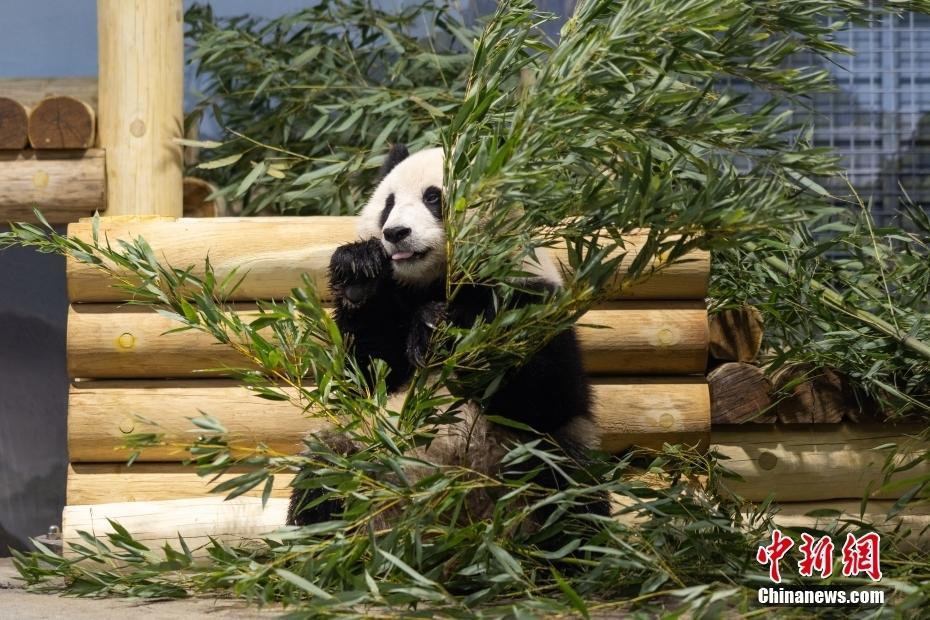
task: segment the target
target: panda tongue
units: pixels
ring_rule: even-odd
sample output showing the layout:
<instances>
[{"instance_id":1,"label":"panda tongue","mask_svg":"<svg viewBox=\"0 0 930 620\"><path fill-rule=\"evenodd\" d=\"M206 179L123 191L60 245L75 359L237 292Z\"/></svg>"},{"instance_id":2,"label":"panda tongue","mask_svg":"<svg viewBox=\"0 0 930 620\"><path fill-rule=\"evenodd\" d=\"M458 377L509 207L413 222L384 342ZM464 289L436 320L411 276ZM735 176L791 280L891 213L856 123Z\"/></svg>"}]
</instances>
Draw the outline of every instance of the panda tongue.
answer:
<instances>
[{"instance_id":1,"label":"panda tongue","mask_svg":"<svg viewBox=\"0 0 930 620\"><path fill-rule=\"evenodd\" d=\"M413 256L413 252L407 251L402 252L396 252L391 256L392 260L405 260L410 258Z\"/></svg>"}]
</instances>

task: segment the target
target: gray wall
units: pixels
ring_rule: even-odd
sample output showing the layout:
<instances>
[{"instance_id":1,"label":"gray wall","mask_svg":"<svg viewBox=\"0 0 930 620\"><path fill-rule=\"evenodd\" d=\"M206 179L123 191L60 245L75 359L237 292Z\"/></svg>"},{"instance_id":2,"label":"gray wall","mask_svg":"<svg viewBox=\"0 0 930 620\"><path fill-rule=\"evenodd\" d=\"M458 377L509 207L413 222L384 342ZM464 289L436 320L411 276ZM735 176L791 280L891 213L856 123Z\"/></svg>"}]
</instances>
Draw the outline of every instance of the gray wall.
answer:
<instances>
[{"instance_id":1,"label":"gray wall","mask_svg":"<svg viewBox=\"0 0 930 620\"><path fill-rule=\"evenodd\" d=\"M22 547L27 537L44 533L49 524L58 523L64 499L66 456L66 436L65 427L68 379L65 364L65 324L67 308L63 258L20 249L0 252L0 555L4 555L8 546Z\"/></svg>"}]
</instances>

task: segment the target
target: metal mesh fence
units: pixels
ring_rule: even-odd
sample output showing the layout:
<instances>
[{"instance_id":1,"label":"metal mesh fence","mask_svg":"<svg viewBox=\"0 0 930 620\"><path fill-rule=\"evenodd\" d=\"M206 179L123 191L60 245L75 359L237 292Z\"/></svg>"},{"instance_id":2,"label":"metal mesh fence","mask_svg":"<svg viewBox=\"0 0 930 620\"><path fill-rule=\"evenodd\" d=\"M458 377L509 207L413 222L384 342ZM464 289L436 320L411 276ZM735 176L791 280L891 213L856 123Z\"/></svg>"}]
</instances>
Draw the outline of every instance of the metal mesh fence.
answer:
<instances>
[{"instance_id":1,"label":"metal mesh fence","mask_svg":"<svg viewBox=\"0 0 930 620\"><path fill-rule=\"evenodd\" d=\"M930 15L907 14L899 18L888 17L870 24L855 26L839 34L837 41L856 50L856 56L835 58L836 65L827 65L836 82L837 92L816 95L813 100L814 141L816 145L833 147L842 157L852 183L863 198L872 200L873 215L879 223L889 222L898 211L901 186L916 203L930 205ZM833 188L839 193L847 194L846 188L838 185Z\"/></svg>"},{"instance_id":2,"label":"metal mesh fence","mask_svg":"<svg viewBox=\"0 0 930 620\"><path fill-rule=\"evenodd\" d=\"M879 224L890 223L899 211L902 188L914 202L930 208L930 15L908 13L900 17L887 16L869 24L856 25L836 35L838 42L856 51L855 57L837 55L828 61L812 56L796 58L798 65L821 65L829 70L836 84L836 92L815 94L811 99L815 146L831 146L839 155L853 185L864 201L871 200L873 216ZM564 17L572 12L575 0L539 0L538 6ZM848 186L840 179L829 179L824 184L838 195L849 195ZM485 0L473 0L477 15L492 11L495 3ZM551 34L555 34L562 22L551 24ZM737 91L746 86L730 82L729 86Z\"/></svg>"}]
</instances>

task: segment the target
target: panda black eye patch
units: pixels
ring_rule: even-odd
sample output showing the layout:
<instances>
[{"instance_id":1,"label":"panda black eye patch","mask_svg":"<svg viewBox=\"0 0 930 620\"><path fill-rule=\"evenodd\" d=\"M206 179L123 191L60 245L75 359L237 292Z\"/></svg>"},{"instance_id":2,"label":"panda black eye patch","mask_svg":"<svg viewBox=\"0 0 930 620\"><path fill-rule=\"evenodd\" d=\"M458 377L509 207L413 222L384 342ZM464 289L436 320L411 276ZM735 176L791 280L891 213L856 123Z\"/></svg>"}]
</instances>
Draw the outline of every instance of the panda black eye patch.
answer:
<instances>
[{"instance_id":1,"label":"panda black eye patch","mask_svg":"<svg viewBox=\"0 0 930 620\"><path fill-rule=\"evenodd\" d=\"M423 192L423 202L436 219L442 220L442 193L440 189L434 186L430 186Z\"/></svg>"},{"instance_id":2,"label":"panda black eye patch","mask_svg":"<svg viewBox=\"0 0 930 620\"><path fill-rule=\"evenodd\" d=\"M380 226L383 227L389 216L395 204L395 196L392 192L387 198L385 202L385 206L380 216Z\"/></svg>"}]
</instances>

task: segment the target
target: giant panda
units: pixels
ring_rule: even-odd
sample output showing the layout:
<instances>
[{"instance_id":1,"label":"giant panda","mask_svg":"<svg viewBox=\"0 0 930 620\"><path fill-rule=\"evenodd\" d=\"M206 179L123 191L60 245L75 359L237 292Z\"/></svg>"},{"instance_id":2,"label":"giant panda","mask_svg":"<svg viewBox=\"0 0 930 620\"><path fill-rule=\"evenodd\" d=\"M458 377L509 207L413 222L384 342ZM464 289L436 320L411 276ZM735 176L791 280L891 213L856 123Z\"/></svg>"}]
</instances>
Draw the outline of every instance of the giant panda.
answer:
<instances>
[{"instance_id":1,"label":"giant panda","mask_svg":"<svg viewBox=\"0 0 930 620\"><path fill-rule=\"evenodd\" d=\"M386 380L389 392L402 391L425 356L432 330L443 320L467 329L480 317L491 318L497 306L493 286L470 285L449 304L445 303L446 239L443 217L443 150L437 147L410 154L404 145L394 145L387 156L380 181L358 218L359 240L339 246L330 259L329 277L335 308L335 320L361 368L369 368L372 359L384 359L390 370ZM526 433L489 422L483 414L492 414L519 422L550 438L582 473L590 450L598 445L591 409L592 401L574 328L559 333L521 367L510 372L487 400L465 408L459 421L447 425L418 457L437 466L456 465L490 476L500 475L501 460L517 441L530 439ZM288 513L288 525L305 525L339 517L340 507L331 502L319 502L319 493L294 487ZM513 304L541 303L545 293L561 285L558 271L550 261L532 268L538 275L522 283ZM472 516L486 517L494 506L494 496L470 499ZM324 438L333 450L347 454L356 448L335 433ZM537 474L536 483L559 488L561 479L550 471ZM605 514L608 502L597 498L584 507L584 512Z\"/></svg>"}]
</instances>

